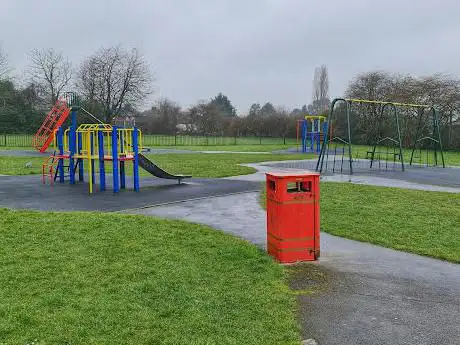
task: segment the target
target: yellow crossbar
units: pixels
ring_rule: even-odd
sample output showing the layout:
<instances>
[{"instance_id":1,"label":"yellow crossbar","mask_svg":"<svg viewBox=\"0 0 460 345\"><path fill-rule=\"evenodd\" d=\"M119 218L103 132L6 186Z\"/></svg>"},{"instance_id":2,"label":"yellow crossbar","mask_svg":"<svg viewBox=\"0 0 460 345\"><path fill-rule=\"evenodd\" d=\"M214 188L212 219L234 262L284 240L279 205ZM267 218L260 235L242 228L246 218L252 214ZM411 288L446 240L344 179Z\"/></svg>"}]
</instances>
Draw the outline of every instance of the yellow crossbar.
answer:
<instances>
[{"instance_id":1,"label":"yellow crossbar","mask_svg":"<svg viewBox=\"0 0 460 345\"><path fill-rule=\"evenodd\" d=\"M305 119L310 120L318 119L321 120L325 120L326 118L325 116L317 115L307 115L306 114Z\"/></svg>"},{"instance_id":2,"label":"yellow crossbar","mask_svg":"<svg viewBox=\"0 0 460 345\"><path fill-rule=\"evenodd\" d=\"M352 99L346 99L344 100L348 102L359 103L380 104L383 105L387 104L391 104L397 106L413 107L424 108L431 108L431 106L425 105L416 104L404 103L393 102L383 101L376 101L370 100L356 99L350 98Z\"/></svg>"},{"instance_id":3,"label":"yellow crossbar","mask_svg":"<svg viewBox=\"0 0 460 345\"><path fill-rule=\"evenodd\" d=\"M96 131L105 131L112 130L112 126L109 124L82 124L77 128L77 132Z\"/></svg>"}]
</instances>

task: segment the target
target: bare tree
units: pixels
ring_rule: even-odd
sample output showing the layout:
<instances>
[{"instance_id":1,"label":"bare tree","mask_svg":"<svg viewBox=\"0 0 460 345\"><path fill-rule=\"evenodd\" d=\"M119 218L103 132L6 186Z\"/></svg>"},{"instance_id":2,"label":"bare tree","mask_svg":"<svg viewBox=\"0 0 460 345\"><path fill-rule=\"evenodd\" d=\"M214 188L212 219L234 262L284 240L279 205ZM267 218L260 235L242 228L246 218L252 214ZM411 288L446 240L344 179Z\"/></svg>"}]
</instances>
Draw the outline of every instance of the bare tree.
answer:
<instances>
[{"instance_id":1,"label":"bare tree","mask_svg":"<svg viewBox=\"0 0 460 345\"><path fill-rule=\"evenodd\" d=\"M4 53L0 46L0 80L6 77L10 70L8 65L8 61L6 53Z\"/></svg>"},{"instance_id":2,"label":"bare tree","mask_svg":"<svg viewBox=\"0 0 460 345\"><path fill-rule=\"evenodd\" d=\"M197 126L200 133L206 135L221 135L224 126L223 117L217 105L211 102L201 102L196 105L190 108L188 112L191 123Z\"/></svg>"},{"instance_id":3,"label":"bare tree","mask_svg":"<svg viewBox=\"0 0 460 345\"><path fill-rule=\"evenodd\" d=\"M312 103L316 113L323 113L328 109L330 100L329 99L329 81L328 70L326 65L322 65L322 66L315 68L313 84L313 101Z\"/></svg>"},{"instance_id":4,"label":"bare tree","mask_svg":"<svg viewBox=\"0 0 460 345\"><path fill-rule=\"evenodd\" d=\"M83 62L79 71L77 84L83 96L92 108L102 108L105 121L110 123L115 115L119 115L125 104L130 104L133 108L141 103L151 91L152 75L149 67L141 54L135 49L128 51L119 46L108 48L102 48Z\"/></svg>"},{"instance_id":5,"label":"bare tree","mask_svg":"<svg viewBox=\"0 0 460 345\"><path fill-rule=\"evenodd\" d=\"M30 54L31 64L29 67L27 72L31 83L40 86L44 95L48 102L52 103L53 105L69 84L72 78L72 64L60 52L56 52L53 48L48 49L33 49Z\"/></svg>"}]
</instances>

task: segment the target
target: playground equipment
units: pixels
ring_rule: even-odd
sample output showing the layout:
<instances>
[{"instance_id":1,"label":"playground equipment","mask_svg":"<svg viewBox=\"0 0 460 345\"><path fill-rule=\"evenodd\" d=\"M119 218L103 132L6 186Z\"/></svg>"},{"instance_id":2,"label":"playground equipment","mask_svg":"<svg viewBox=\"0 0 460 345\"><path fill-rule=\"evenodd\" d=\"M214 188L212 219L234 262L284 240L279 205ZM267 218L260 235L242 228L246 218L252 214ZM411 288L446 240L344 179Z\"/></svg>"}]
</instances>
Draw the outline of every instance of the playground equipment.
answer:
<instances>
[{"instance_id":1,"label":"playground equipment","mask_svg":"<svg viewBox=\"0 0 460 345\"><path fill-rule=\"evenodd\" d=\"M329 119L330 127L325 133L324 141L316 165L316 172L330 171L334 173L343 173L352 175L356 169L367 172L373 169L383 170L405 170L405 154L410 157L409 165L420 166L437 166L440 162L444 168L445 164L437 111L434 107L425 105L355 99L338 98L333 100L330 111ZM368 138L369 144L364 154L353 148L353 139L358 121L354 117L355 113L351 109L353 105L366 105L372 109L371 115L365 123L366 132L360 134L359 144L366 144L364 137ZM402 109L410 113L415 110L416 114L410 119L404 118L405 128L401 126L401 119L399 115ZM415 134L411 133L407 125L410 121L417 122ZM404 144L401 138L405 138ZM362 163L360 167L358 163Z\"/></svg>"},{"instance_id":2,"label":"playground equipment","mask_svg":"<svg viewBox=\"0 0 460 345\"><path fill-rule=\"evenodd\" d=\"M184 179L192 177L188 175L176 175L170 174L160 168L146 157L141 154L142 148L142 133L137 127L131 127L113 126L109 124L100 123L96 124L82 124L77 127L77 114L80 109L88 113L77 104L73 96L66 100L62 99L58 101L46 118L33 140L34 147L44 153L52 142L54 149L53 154L44 161L42 168L42 182L46 184L46 176L51 184L58 179L60 183L64 183L67 176L71 185L76 183L75 175L78 171L78 180L83 183L86 165L89 185L89 194L93 193L93 186L96 182L96 170L99 174L99 187L100 191L106 190L106 162L111 162L112 170L112 187L115 194L126 187L126 163L131 161L133 172L133 190L138 192L140 187L139 174L139 167L143 168L156 177L177 180L179 184ZM62 126L69 113L71 117L71 125L65 131Z\"/></svg>"},{"instance_id":3,"label":"playground equipment","mask_svg":"<svg viewBox=\"0 0 460 345\"><path fill-rule=\"evenodd\" d=\"M63 125L69 115L71 110L68 106L66 99L58 99L57 101L51 110L47 115L44 121L34 136L32 140L32 146L36 149L43 153L45 152L53 140L54 136L54 131L58 128Z\"/></svg>"},{"instance_id":4,"label":"playground equipment","mask_svg":"<svg viewBox=\"0 0 460 345\"><path fill-rule=\"evenodd\" d=\"M324 133L327 133L328 123L325 116L313 115L308 115L303 119L297 121L297 125L296 129L297 135L297 146L299 150L299 143L301 143L302 151L304 153L311 152L316 153L320 153L324 137Z\"/></svg>"}]
</instances>

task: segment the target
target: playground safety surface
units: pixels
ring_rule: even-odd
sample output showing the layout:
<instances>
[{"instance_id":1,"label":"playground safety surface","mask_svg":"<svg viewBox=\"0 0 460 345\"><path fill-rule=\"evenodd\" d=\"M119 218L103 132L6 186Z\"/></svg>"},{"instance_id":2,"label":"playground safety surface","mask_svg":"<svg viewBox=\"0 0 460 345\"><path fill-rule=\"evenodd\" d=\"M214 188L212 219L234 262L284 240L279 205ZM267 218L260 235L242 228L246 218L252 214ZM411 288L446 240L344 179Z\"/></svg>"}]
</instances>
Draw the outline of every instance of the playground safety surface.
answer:
<instances>
[{"instance_id":1,"label":"playground safety surface","mask_svg":"<svg viewBox=\"0 0 460 345\"><path fill-rule=\"evenodd\" d=\"M374 162L374 167L370 169L368 160L355 160L353 167L353 175L372 176L404 181L420 184L442 186L454 188L460 188L460 168L446 167L447 168L435 167L413 166L405 165L405 171L402 171L399 163L387 162L381 161ZM315 171L317 162L316 160L302 160L304 161L268 163L263 165L273 168L282 168L306 170ZM350 169L347 164L340 165L336 161L335 174L349 174ZM323 171L323 176L332 175L333 162L329 161L327 171ZM326 167L326 160L322 166Z\"/></svg>"},{"instance_id":2,"label":"playground safety surface","mask_svg":"<svg viewBox=\"0 0 460 345\"><path fill-rule=\"evenodd\" d=\"M109 184L107 190L99 193L97 184L94 194L88 195L88 183L79 183L71 186L67 181L64 185L57 182L52 186L41 184L41 176L33 176L0 176L0 207L19 209L31 209L47 211L118 211L145 207L196 199L260 190L261 186L260 182L218 179L207 179L195 178L184 181L180 184L175 181L152 178L141 178L141 190L137 193L131 189L133 184L131 178L127 177L126 183L127 189L116 194L111 191ZM107 182L112 179L108 175Z\"/></svg>"}]
</instances>

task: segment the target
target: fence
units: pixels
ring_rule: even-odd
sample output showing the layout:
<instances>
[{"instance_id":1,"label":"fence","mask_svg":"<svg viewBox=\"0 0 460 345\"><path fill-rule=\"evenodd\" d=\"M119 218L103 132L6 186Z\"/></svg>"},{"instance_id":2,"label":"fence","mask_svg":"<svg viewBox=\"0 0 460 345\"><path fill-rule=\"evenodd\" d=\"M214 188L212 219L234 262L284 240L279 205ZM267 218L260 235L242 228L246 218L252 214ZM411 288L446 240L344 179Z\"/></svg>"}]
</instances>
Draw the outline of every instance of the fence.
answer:
<instances>
[{"instance_id":1,"label":"fence","mask_svg":"<svg viewBox=\"0 0 460 345\"><path fill-rule=\"evenodd\" d=\"M296 145L296 138L291 138L256 137L233 137L211 136L197 136L175 135L143 135L143 143L145 147L166 146L215 146L238 145ZM31 145L33 135L27 134L0 134L0 147L8 147L12 148L16 147L21 148L29 148Z\"/></svg>"},{"instance_id":2,"label":"fence","mask_svg":"<svg viewBox=\"0 0 460 345\"><path fill-rule=\"evenodd\" d=\"M0 134L0 147L24 147L24 148L33 146L32 145L32 141L33 135L25 134Z\"/></svg>"}]
</instances>

